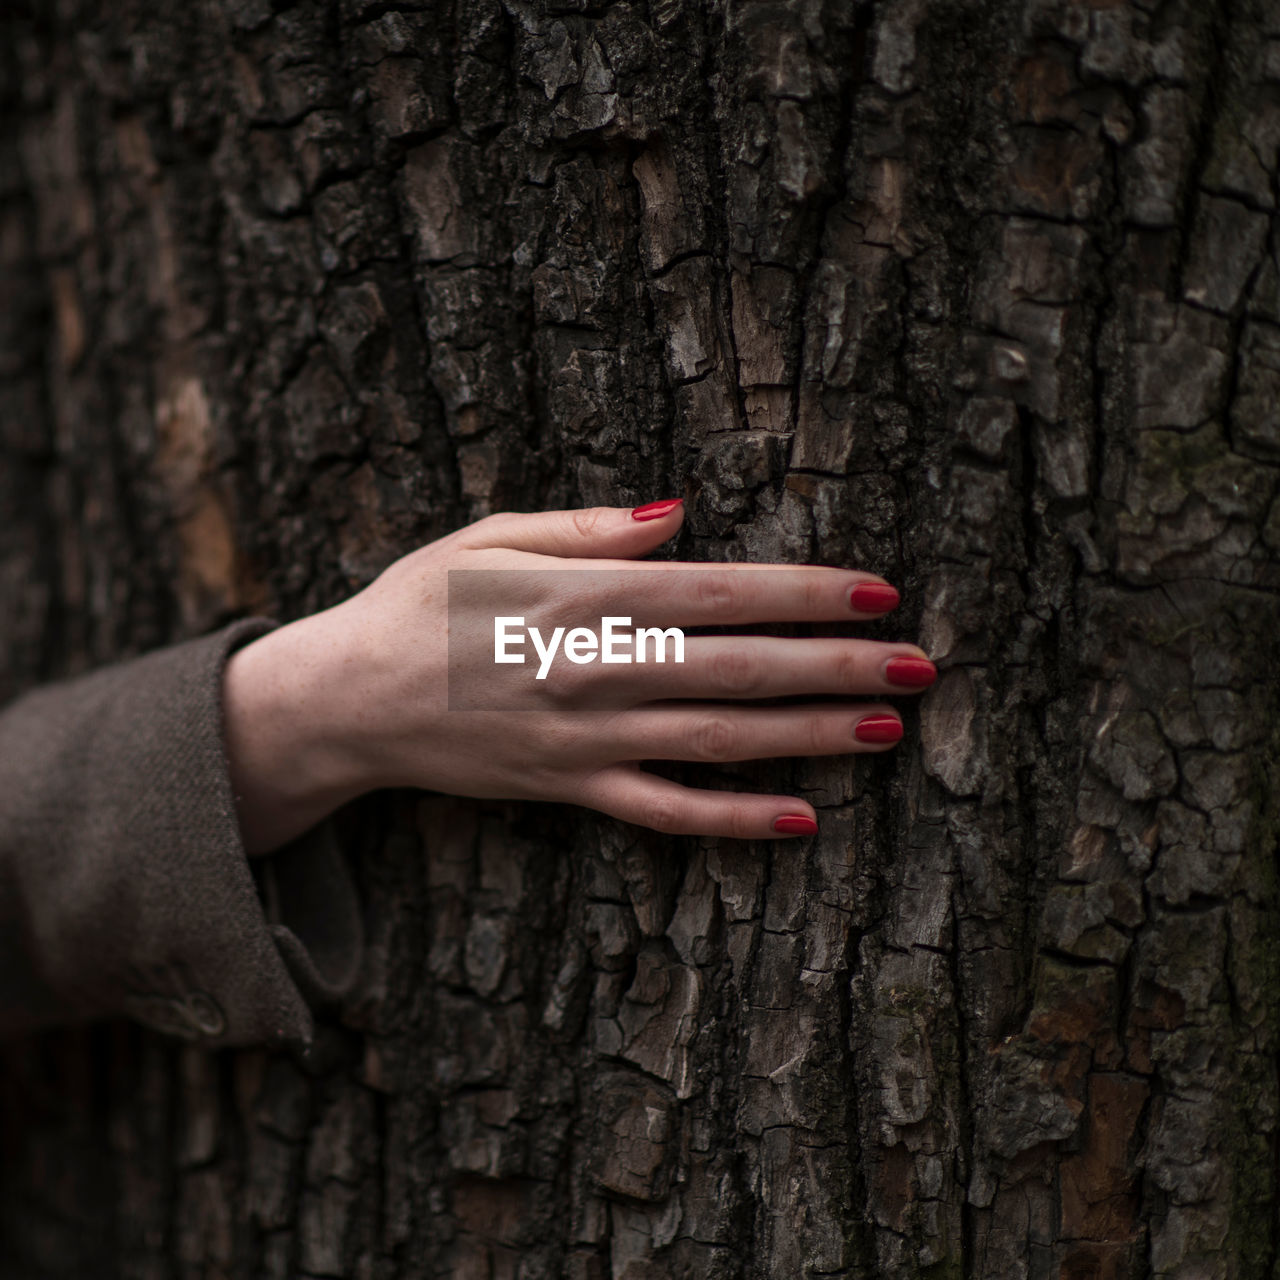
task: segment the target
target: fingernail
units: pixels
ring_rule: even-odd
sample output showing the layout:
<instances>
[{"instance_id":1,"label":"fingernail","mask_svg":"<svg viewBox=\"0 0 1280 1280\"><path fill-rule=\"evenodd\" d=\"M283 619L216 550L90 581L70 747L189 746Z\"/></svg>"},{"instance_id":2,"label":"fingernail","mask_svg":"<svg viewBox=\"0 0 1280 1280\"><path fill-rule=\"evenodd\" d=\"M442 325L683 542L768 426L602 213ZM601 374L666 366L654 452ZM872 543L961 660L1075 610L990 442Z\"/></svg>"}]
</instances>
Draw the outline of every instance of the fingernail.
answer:
<instances>
[{"instance_id":1,"label":"fingernail","mask_svg":"<svg viewBox=\"0 0 1280 1280\"><path fill-rule=\"evenodd\" d=\"M854 586L849 593L850 605L855 611L875 613L884 613L896 608L900 602L899 592L893 587L887 584L871 583L861 583Z\"/></svg>"},{"instance_id":2,"label":"fingernail","mask_svg":"<svg viewBox=\"0 0 1280 1280\"><path fill-rule=\"evenodd\" d=\"M664 517L682 505L683 499L672 499L654 502L636 507L631 513L633 519L639 521L647 521Z\"/></svg>"},{"instance_id":3,"label":"fingernail","mask_svg":"<svg viewBox=\"0 0 1280 1280\"><path fill-rule=\"evenodd\" d=\"M894 716L884 715L873 715L862 718L854 727L854 737L861 742L874 743L887 743L900 741L903 735L903 727L901 721Z\"/></svg>"},{"instance_id":4,"label":"fingernail","mask_svg":"<svg viewBox=\"0 0 1280 1280\"><path fill-rule=\"evenodd\" d=\"M816 833L818 829L817 824L813 819L802 815L784 815L777 818L773 824L773 829L780 834L793 835L811 835Z\"/></svg>"},{"instance_id":5,"label":"fingernail","mask_svg":"<svg viewBox=\"0 0 1280 1280\"><path fill-rule=\"evenodd\" d=\"M926 687L936 681L937 671L933 663L926 659L900 656L891 658L886 662L884 670L887 679L890 683L903 686Z\"/></svg>"}]
</instances>

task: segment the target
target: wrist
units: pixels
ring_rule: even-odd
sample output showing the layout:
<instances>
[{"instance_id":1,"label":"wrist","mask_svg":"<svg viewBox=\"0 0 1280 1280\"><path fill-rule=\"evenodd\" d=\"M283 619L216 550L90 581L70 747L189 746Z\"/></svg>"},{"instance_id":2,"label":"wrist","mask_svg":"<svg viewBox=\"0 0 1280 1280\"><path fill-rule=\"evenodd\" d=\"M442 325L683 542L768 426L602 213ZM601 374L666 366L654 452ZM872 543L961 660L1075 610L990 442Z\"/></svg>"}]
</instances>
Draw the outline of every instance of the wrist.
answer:
<instances>
[{"instance_id":1,"label":"wrist","mask_svg":"<svg viewBox=\"0 0 1280 1280\"><path fill-rule=\"evenodd\" d=\"M276 629L236 651L227 661L223 681L224 736L232 789L245 846L250 855L270 852L298 836L344 804L375 787L349 708L355 692L351 659L330 611Z\"/></svg>"}]
</instances>

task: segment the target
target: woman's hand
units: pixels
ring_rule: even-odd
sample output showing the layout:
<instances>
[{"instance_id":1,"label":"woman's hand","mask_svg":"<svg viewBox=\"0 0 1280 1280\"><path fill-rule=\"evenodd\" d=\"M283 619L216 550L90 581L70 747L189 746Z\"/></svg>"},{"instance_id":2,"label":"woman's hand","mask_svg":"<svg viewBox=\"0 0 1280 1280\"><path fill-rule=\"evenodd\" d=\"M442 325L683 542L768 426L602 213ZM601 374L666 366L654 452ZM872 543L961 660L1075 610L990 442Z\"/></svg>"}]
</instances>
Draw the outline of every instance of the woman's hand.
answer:
<instances>
[{"instance_id":1,"label":"woman's hand","mask_svg":"<svg viewBox=\"0 0 1280 1280\"><path fill-rule=\"evenodd\" d=\"M232 655L226 671L224 697L227 748L246 848L258 854L280 847L359 794L385 787L416 787L466 796L570 801L661 832L755 838L810 834L817 829L813 808L799 798L692 789L641 770L641 760L726 761L882 751L901 738L901 721L888 703L832 700L920 692L936 678L933 666L917 646L848 639L705 635L687 637L684 663L540 663L530 645L525 666L495 664L494 617L522 616L550 637L554 625L629 616L638 625L709 627L771 622L840 622L875 618L897 605L897 591L871 574L817 567L634 562L677 533L683 504L673 501L630 510L607 508L490 517L405 556L345 603L267 634ZM756 705L747 700L811 696L803 705ZM449 573L460 570L504 571L455 577L452 603Z\"/></svg>"}]
</instances>

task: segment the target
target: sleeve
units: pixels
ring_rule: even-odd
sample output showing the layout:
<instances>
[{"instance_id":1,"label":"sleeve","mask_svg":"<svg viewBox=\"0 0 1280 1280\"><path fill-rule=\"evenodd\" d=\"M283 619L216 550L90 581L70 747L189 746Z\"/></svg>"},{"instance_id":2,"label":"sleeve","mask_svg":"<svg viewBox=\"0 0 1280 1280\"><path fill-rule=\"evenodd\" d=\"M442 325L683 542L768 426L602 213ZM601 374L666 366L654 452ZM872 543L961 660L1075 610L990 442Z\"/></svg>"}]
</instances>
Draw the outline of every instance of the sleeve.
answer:
<instances>
[{"instance_id":1,"label":"sleeve","mask_svg":"<svg viewBox=\"0 0 1280 1280\"><path fill-rule=\"evenodd\" d=\"M236 648L275 626L265 619L248 619L214 634L30 693L0 713L0 1035L76 1021L126 1014L159 1030L209 1046L285 1043L307 1045L312 1036L312 1005L339 998L353 983L364 942L354 884L329 822L268 858L254 860L263 884L261 893L242 845L223 740L221 689L225 661Z\"/></svg>"}]
</instances>

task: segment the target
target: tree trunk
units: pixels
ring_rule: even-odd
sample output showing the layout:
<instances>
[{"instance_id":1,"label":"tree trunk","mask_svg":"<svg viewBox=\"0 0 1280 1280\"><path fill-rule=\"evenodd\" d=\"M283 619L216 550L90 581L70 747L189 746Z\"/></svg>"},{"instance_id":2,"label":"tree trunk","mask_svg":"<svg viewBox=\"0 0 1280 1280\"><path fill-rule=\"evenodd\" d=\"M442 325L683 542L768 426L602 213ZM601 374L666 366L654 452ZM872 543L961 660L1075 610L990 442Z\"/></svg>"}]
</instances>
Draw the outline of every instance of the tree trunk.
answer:
<instances>
[{"instance_id":1,"label":"tree trunk","mask_svg":"<svg viewBox=\"0 0 1280 1280\"><path fill-rule=\"evenodd\" d=\"M1275 223L1280 116L1280 11L1267 0L634 0L454 0L437 4L370 0L59 0L4 26L0 190L0 641L4 694L258 612L288 619L342 599L407 550L490 511L688 498L683 558L818 562L880 571L904 590L904 608L865 634L919 639L943 670L890 757L774 763L721 773L722 785L802 791L821 813L817 839L776 845L661 838L574 810L394 794L364 802L351 822L371 941L358 998L324 1024L311 1057L202 1053L121 1024L6 1047L0 1260L5 1277L449 1277L460 1280L860 1277L1261 1277L1280 1273L1280 931L1276 877L1280 533L1280 271Z\"/></svg>"}]
</instances>

